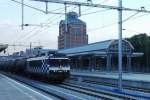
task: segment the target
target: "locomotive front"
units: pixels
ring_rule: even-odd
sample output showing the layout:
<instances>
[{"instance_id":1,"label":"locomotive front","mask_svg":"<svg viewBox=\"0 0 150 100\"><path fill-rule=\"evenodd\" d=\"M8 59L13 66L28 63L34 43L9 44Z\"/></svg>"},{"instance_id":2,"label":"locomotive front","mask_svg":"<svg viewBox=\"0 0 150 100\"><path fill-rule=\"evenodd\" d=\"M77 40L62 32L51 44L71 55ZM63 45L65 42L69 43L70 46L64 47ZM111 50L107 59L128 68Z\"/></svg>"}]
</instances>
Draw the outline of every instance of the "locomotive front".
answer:
<instances>
[{"instance_id":1,"label":"locomotive front","mask_svg":"<svg viewBox=\"0 0 150 100\"><path fill-rule=\"evenodd\" d=\"M63 78L61 79L69 77L70 73L70 69L69 58L63 57L51 57L51 59L50 57L48 61L49 69L49 75L54 77L57 78Z\"/></svg>"},{"instance_id":2,"label":"locomotive front","mask_svg":"<svg viewBox=\"0 0 150 100\"><path fill-rule=\"evenodd\" d=\"M69 58L63 55L57 54L58 55L54 54L56 55L52 54L54 55L46 56L36 57L27 59L27 67L26 71L30 74L31 74L37 77L42 77L42 80L44 76L44 78L49 80L62 82L65 79L70 76L70 69Z\"/></svg>"}]
</instances>

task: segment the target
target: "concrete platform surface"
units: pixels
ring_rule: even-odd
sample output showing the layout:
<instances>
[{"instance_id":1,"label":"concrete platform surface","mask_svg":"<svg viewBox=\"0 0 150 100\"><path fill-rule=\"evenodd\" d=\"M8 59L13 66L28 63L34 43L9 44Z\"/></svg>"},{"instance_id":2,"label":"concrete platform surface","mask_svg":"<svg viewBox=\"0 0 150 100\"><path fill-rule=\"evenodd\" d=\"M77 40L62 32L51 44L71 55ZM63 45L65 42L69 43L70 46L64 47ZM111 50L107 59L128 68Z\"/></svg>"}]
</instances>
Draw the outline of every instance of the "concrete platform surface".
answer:
<instances>
[{"instance_id":1,"label":"concrete platform surface","mask_svg":"<svg viewBox=\"0 0 150 100\"><path fill-rule=\"evenodd\" d=\"M85 76L98 77L107 78L114 79L118 79L118 73L112 72L97 72L83 71L73 71L72 70L71 75L80 75ZM122 76L123 80L138 81L146 82L150 82L150 74L146 74L142 73L144 74L129 73L123 73Z\"/></svg>"},{"instance_id":2,"label":"concrete platform surface","mask_svg":"<svg viewBox=\"0 0 150 100\"><path fill-rule=\"evenodd\" d=\"M38 92L32 88L31 88L16 81L12 79L7 77L7 76L0 74L0 100L53 100L53 99L47 96L46 96L43 94L39 92Z\"/></svg>"}]
</instances>

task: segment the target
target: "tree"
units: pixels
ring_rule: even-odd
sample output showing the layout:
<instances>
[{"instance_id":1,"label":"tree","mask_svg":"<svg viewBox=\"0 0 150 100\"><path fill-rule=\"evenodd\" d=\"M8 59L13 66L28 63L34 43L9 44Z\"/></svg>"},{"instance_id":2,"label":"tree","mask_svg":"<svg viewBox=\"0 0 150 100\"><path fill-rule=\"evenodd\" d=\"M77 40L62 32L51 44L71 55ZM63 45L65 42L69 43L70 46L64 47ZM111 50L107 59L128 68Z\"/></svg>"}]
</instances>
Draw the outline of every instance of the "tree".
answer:
<instances>
[{"instance_id":1,"label":"tree","mask_svg":"<svg viewBox=\"0 0 150 100\"><path fill-rule=\"evenodd\" d=\"M150 36L149 36L145 34L138 34L140 35L136 35L132 37L127 39L127 40L131 42L131 43L135 49L135 52L143 52L144 53L144 57L143 55L140 60L141 66L141 67L145 67L142 69L146 68L145 69L146 72L150 72ZM139 62L135 62L133 63L137 63Z\"/></svg>"}]
</instances>

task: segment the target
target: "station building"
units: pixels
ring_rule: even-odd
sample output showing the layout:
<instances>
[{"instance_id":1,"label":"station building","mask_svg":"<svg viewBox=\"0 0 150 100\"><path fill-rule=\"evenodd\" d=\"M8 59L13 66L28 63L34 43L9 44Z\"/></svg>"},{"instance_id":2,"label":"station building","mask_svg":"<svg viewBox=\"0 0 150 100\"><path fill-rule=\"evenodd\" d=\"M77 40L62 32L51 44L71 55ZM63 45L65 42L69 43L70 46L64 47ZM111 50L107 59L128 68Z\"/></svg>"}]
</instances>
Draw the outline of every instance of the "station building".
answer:
<instances>
[{"instance_id":1,"label":"station building","mask_svg":"<svg viewBox=\"0 0 150 100\"><path fill-rule=\"evenodd\" d=\"M72 70L80 70L103 71L117 71L118 69L118 40L108 40L104 41L93 43L86 45L83 46L66 49L62 49L57 52L61 53L65 53L68 57L69 56L71 60L71 66ZM134 48L130 42L126 40L122 40L123 56L123 71L126 72L136 71L136 67L133 67L132 64L132 59L136 57L139 57L143 55L143 53L136 53L134 52Z\"/></svg>"},{"instance_id":2,"label":"station building","mask_svg":"<svg viewBox=\"0 0 150 100\"><path fill-rule=\"evenodd\" d=\"M65 20L61 20L59 25L59 29L58 44L58 49L63 49L75 47L82 46L88 44L88 35L86 33L86 23L83 21L79 19L78 18L78 14L75 12L69 12L67 15L67 19Z\"/></svg>"}]
</instances>

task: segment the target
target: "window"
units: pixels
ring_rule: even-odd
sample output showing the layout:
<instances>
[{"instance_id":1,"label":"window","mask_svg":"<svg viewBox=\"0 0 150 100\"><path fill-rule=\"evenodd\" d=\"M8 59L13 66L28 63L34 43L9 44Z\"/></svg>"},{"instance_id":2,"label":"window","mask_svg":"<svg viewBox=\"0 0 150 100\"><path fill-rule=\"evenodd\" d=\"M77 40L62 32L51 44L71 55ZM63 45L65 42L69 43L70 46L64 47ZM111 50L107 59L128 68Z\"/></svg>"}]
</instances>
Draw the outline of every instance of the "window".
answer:
<instances>
[{"instance_id":1,"label":"window","mask_svg":"<svg viewBox=\"0 0 150 100\"><path fill-rule=\"evenodd\" d=\"M81 33L80 28L72 28L72 32L70 33L76 34L80 34Z\"/></svg>"},{"instance_id":2,"label":"window","mask_svg":"<svg viewBox=\"0 0 150 100\"><path fill-rule=\"evenodd\" d=\"M67 59L50 59L49 62L50 65L53 66L57 67L62 66L68 66L69 62L69 60Z\"/></svg>"}]
</instances>

